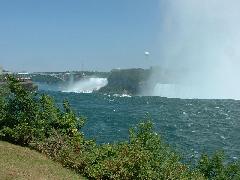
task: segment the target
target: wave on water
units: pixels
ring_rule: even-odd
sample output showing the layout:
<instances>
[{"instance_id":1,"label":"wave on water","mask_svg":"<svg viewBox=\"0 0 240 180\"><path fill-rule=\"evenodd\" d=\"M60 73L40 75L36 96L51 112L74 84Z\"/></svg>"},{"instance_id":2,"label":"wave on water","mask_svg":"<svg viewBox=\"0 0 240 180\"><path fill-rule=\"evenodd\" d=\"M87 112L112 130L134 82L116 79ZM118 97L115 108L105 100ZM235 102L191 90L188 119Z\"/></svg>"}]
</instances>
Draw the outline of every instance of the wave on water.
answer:
<instances>
[{"instance_id":1,"label":"wave on water","mask_svg":"<svg viewBox=\"0 0 240 180\"><path fill-rule=\"evenodd\" d=\"M125 94L115 94L112 96L117 97L133 97L131 95Z\"/></svg>"},{"instance_id":2,"label":"wave on water","mask_svg":"<svg viewBox=\"0 0 240 180\"><path fill-rule=\"evenodd\" d=\"M93 93L91 92L96 91L103 87L107 85L108 82L106 78L99 78L91 77L93 78L88 78L75 82L71 82L65 90L63 90L63 92L67 92L84 93Z\"/></svg>"}]
</instances>

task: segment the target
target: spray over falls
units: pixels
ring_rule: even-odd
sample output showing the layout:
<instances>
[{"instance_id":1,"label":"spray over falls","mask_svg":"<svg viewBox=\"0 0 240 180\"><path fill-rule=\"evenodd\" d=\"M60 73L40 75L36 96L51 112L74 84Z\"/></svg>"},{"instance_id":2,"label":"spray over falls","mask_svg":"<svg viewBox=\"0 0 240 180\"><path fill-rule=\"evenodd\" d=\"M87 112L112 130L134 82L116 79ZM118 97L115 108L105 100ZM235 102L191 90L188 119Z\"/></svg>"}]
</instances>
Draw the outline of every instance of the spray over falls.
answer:
<instances>
[{"instance_id":1,"label":"spray over falls","mask_svg":"<svg viewBox=\"0 0 240 180\"><path fill-rule=\"evenodd\" d=\"M64 92L68 92L83 93L91 93L98 90L106 85L107 85L108 82L106 78L102 78L90 77L91 78L87 78L77 81L70 81L69 85L68 86L64 91Z\"/></svg>"},{"instance_id":2,"label":"spray over falls","mask_svg":"<svg viewBox=\"0 0 240 180\"><path fill-rule=\"evenodd\" d=\"M158 63L158 65L167 71L176 72L172 79L166 82L161 82L161 72L154 70L152 76L149 81L151 85L151 90L144 94L148 95L152 95L182 98L205 98L228 99L240 99L240 37L240 24L238 23L240 18L240 1L236 0L232 0L228 1L224 0L182 0L176 1L171 0L160 2L161 26L159 36L159 52L161 57ZM153 89L151 83L157 82Z\"/></svg>"}]
</instances>

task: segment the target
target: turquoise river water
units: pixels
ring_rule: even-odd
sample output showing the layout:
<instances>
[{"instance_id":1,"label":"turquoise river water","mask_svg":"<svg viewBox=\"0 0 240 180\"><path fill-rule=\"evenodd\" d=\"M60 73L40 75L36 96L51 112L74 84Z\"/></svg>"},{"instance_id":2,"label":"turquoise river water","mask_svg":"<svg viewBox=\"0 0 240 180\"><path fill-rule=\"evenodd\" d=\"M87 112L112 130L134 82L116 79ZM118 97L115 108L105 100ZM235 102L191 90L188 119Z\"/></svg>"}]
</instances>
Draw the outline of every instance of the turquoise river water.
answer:
<instances>
[{"instance_id":1,"label":"turquoise river water","mask_svg":"<svg viewBox=\"0 0 240 180\"><path fill-rule=\"evenodd\" d=\"M163 137L165 141L186 157L198 157L200 153L206 152L211 153L217 150L224 150L227 155L231 159L237 159L240 155L240 101L232 100L210 100L188 99L180 99L157 97L142 97L138 96L130 97L121 97L117 96L92 93L88 94L80 93L69 93L49 91L41 91L54 97L57 103L61 103L64 99L68 99L74 110L80 115L86 116L87 120L83 130L86 137L91 138L95 138L98 143L107 143L116 142L122 140L128 140L128 129L135 126L145 118L147 113L151 116L154 123L155 131Z\"/></svg>"}]
</instances>

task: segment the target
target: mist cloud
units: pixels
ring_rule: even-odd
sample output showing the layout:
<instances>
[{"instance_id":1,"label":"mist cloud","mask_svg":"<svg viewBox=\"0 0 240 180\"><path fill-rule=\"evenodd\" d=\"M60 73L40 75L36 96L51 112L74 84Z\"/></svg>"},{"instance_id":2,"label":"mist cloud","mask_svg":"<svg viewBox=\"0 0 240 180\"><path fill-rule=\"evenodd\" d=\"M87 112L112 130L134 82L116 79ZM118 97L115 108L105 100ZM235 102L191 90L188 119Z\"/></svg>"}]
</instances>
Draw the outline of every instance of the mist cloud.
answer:
<instances>
[{"instance_id":1,"label":"mist cloud","mask_svg":"<svg viewBox=\"0 0 240 180\"><path fill-rule=\"evenodd\" d=\"M161 54L159 65L164 68L172 71L181 72L180 75L176 75L175 79L182 88L174 88L183 91L185 88L189 95L184 94L183 98L231 98L240 99L240 22L240 1L234 0L168 0L160 3L161 23L160 21L161 30L159 34L160 39L159 50ZM164 96L159 88L155 88L151 95L157 95ZM181 98L181 92L170 89L169 90L177 92L170 93L174 96Z\"/></svg>"}]
</instances>

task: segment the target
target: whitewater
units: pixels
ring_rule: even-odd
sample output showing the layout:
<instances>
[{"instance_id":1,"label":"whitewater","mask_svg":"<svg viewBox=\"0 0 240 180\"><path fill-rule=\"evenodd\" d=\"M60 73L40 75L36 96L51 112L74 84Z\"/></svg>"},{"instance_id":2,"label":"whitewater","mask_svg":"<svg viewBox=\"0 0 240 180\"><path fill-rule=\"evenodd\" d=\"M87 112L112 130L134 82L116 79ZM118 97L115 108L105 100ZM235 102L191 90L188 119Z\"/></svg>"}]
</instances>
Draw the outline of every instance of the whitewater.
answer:
<instances>
[{"instance_id":1,"label":"whitewater","mask_svg":"<svg viewBox=\"0 0 240 180\"><path fill-rule=\"evenodd\" d=\"M106 78L88 77L90 78L85 78L81 80L73 82L70 82L68 86L61 91L63 92L67 92L84 93L91 93L100 89L100 88L106 86L108 82Z\"/></svg>"}]
</instances>

